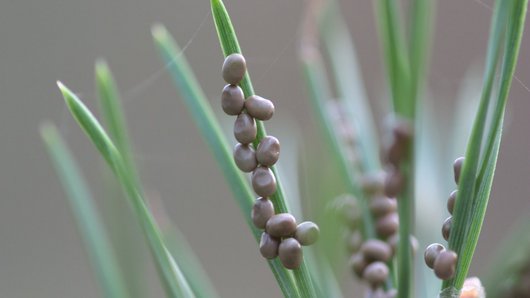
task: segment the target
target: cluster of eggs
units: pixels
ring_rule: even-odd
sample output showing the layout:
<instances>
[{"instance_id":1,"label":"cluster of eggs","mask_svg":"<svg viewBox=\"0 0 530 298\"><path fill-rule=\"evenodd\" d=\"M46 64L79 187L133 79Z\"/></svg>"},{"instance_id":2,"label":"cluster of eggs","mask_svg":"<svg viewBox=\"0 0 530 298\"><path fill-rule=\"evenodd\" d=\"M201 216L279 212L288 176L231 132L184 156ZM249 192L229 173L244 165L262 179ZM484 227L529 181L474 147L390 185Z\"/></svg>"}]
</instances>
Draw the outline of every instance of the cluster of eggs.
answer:
<instances>
[{"instance_id":1,"label":"cluster of eggs","mask_svg":"<svg viewBox=\"0 0 530 298\"><path fill-rule=\"evenodd\" d=\"M246 99L243 91L239 85L243 79L247 70L245 58L241 54L235 53L226 57L222 69L222 75L227 84L223 89L221 99L222 110L228 115L237 116L234 125L234 137L239 143L235 145L233 155L235 163L240 170L247 173L251 173L251 181L254 192L260 197L256 200L251 213L252 222L259 229L265 230L262 234L260 242L260 253L267 259L279 258L284 267L291 269L298 269L303 261L302 245L311 245L319 238L319 228L315 223L307 221L297 225L295 217L288 213L275 214L274 206L270 198L276 191L277 185L275 176L271 168L278 161L280 154L280 142L273 136L266 136L261 139L255 149L253 144L257 137L257 129L256 120L263 121L271 119L275 110L274 104L268 99L253 94Z\"/></svg>"},{"instance_id":2,"label":"cluster of eggs","mask_svg":"<svg viewBox=\"0 0 530 298\"><path fill-rule=\"evenodd\" d=\"M451 279L455 273L455 269L458 257L455 252L447 249L441 244L437 243L433 243L427 247L424 254L424 258L427 266L432 269L437 277L443 280ZM456 159L453 166L454 170L454 178L457 185L459 181L463 163L465 158L461 157ZM449 239L452 221L452 215L446 219L442 225L442 235L445 240ZM450 214L453 214L457 193L457 189L451 193L447 203L447 208Z\"/></svg>"}]
</instances>

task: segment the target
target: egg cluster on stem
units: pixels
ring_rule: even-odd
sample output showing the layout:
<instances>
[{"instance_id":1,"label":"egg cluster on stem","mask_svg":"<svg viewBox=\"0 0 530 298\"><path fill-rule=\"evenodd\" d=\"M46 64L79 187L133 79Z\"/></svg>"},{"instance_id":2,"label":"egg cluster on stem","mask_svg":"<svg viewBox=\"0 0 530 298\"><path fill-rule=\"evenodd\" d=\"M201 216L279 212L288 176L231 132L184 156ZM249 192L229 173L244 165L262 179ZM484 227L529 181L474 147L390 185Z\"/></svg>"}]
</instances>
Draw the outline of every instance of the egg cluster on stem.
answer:
<instances>
[{"instance_id":1,"label":"egg cluster on stem","mask_svg":"<svg viewBox=\"0 0 530 298\"><path fill-rule=\"evenodd\" d=\"M454 251L448 250L441 244L437 243L433 243L426 248L424 255L425 262L428 267L434 270L435 275L442 280L447 280L453 278L455 274L455 270L458 256ZM453 164L455 183L458 185L464 159L463 157L458 157ZM452 216L450 216L443 222L441 231L443 238L447 241L449 238L452 222ZM457 190L454 190L450 195L447 204L447 210L452 215L453 213L457 194Z\"/></svg>"},{"instance_id":2,"label":"egg cluster on stem","mask_svg":"<svg viewBox=\"0 0 530 298\"><path fill-rule=\"evenodd\" d=\"M251 173L251 182L254 192L260 197L256 199L251 212L252 223L259 229L265 230L261 237L259 251L265 259L273 259L278 257L285 268L290 269L298 269L303 262L302 245L311 245L317 241L319 234L319 227L314 222L305 222L297 224L296 219L289 213L275 213L274 205L269 198L276 192L277 186L275 175L270 168L279 160L280 152L280 144L278 139L273 136L266 136L260 139L256 149L253 144L257 137L257 129L256 120L265 121L271 119L275 110L274 104L270 100L257 95L252 95L245 99L243 90L238 86L245 76L247 68L245 59L240 53L235 53L226 57L222 68L223 79L229 84L222 89L221 104L224 113L237 117L234 124L234 137L239 143L235 145L233 155L235 163L240 170L247 173Z\"/></svg>"}]
</instances>

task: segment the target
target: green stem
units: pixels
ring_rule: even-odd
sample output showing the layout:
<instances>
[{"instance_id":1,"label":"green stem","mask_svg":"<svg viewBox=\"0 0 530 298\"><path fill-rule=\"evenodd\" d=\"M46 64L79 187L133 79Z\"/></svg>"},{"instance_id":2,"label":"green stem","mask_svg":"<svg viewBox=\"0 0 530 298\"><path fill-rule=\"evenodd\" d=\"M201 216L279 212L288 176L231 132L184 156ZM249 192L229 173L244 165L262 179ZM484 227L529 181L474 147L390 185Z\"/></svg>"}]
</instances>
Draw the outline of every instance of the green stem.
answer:
<instances>
[{"instance_id":1,"label":"green stem","mask_svg":"<svg viewBox=\"0 0 530 298\"><path fill-rule=\"evenodd\" d=\"M417 91L419 84L418 72L422 69L423 57L410 57L408 52L396 0L379 0L378 11L379 28L387 69L390 88L394 111L398 117L404 118L414 125L417 106ZM412 232L414 211L414 146L418 142L414 142L399 168L406 180L406 186L404 192L398 196L398 212L400 220L397 272L398 284L398 298L406 298L412 296L412 284L413 278L412 253L409 239ZM423 53L423 39L420 31L414 31L412 37L412 53L417 54ZM414 61L415 65L411 66L410 61ZM418 22L421 19L413 19ZM412 9L423 9L421 7Z\"/></svg>"},{"instance_id":2,"label":"green stem","mask_svg":"<svg viewBox=\"0 0 530 298\"><path fill-rule=\"evenodd\" d=\"M48 124L44 124L41 128L41 135L44 141L50 157L52 160L64 189L68 196L69 201L79 229L86 245L87 251L99 282L102 288L105 297L123 298L130 297L130 295L123 273L119 268L117 259L104 227L97 211L94 200L70 151L59 134L55 126Z\"/></svg>"},{"instance_id":3,"label":"green stem","mask_svg":"<svg viewBox=\"0 0 530 298\"><path fill-rule=\"evenodd\" d=\"M407 180L406 187L402 195L398 195L398 212L400 221L399 234L399 241L397 253L398 254L397 261L398 293L399 297L412 297L412 290L413 264L412 265L413 255L412 248L410 244L410 238L413 232L414 222L414 211L415 207L413 198L414 194L414 169L411 156L414 156L412 150L409 153L409 159L402 164L400 168Z\"/></svg>"},{"instance_id":4,"label":"green stem","mask_svg":"<svg viewBox=\"0 0 530 298\"><path fill-rule=\"evenodd\" d=\"M78 123L106 161L120 183L128 198L131 206L136 216L140 223L155 262L157 268L168 296L173 297L193 297L195 296L180 269L168 252L162 239L161 233L157 226L153 217L146 205L140 186L128 170L123 158L114 144L108 135L94 116L75 94L60 82L58 82L59 88L72 115Z\"/></svg>"}]
</instances>

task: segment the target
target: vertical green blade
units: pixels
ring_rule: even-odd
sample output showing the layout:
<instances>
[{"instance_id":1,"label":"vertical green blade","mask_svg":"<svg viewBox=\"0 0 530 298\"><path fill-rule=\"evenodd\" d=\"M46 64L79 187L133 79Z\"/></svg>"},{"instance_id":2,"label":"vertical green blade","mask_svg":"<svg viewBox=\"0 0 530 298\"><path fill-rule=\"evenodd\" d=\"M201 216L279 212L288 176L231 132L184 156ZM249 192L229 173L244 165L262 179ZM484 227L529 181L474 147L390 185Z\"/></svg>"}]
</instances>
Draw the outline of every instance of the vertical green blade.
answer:
<instances>
[{"instance_id":1,"label":"vertical green blade","mask_svg":"<svg viewBox=\"0 0 530 298\"><path fill-rule=\"evenodd\" d=\"M103 178L105 186L105 219L108 223L112 243L116 250L121 252L118 256L119 265L123 270L126 282L131 294L131 298L140 298L146 295L146 287L144 266L146 261L143 247L136 245L137 241L142 241L140 228L129 210L123 210L123 204L125 196L110 172L105 167ZM133 162L133 154L128 135L125 118L123 114L118 90L111 72L105 61L99 59L95 66L95 76L96 86L99 96L99 105L103 120L111 138L115 143L126 163L129 173L140 183L136 168Z\"/></svg>"},{"instance_id":2,"label":"vertical green blade","mask_svg":"<svg viewBox=\"0 0 530 298\"><path fill-rule=\"evenodd\" d=\"M127 167L121 155L107 134L93 115L83 103L65 86L58 81L58 85L62 93L66 103L71 113L113 171L126 193L132 208L141 225L143 231L150 248L165 289L169 297L195 297L186 279L163 243L161 234L156 224L152 215L146 206L141 188L133 177L131 173L127 171Z\"/></svg>"},{"instance_id":3,"label":"vertical green blade","mask_svg":"<svg viewBox=\"0 0 530 298\"><path fill-rule=\"evenodd\" d=\"M77 225L86 245L87 250L98 280L102 288L104 297L113 298L124 298L131 297L125 284L123 276L117 265L117 260L109 240L96 209L95 203L81 174L79 169L66 145L60 136L56 128L51 124L45 124L41 126L41 134L51 159L54 165L62 185L66 193L73 213L77 222Z\"/></svg>"}]
</instances>

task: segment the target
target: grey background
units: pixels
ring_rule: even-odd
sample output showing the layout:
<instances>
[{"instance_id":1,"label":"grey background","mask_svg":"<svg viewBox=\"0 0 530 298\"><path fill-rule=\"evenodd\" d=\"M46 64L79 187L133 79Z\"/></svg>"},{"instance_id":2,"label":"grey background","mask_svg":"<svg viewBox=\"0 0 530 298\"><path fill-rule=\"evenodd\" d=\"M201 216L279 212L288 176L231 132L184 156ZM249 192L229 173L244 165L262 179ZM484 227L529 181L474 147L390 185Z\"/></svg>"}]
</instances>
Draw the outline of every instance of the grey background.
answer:
<instances>
[{"instance_id":1,"label":"grey background","mask_svg":"<svg viewBox=\"0 0 530 298\"><path fill-rule=\"evenodd\" d=\"M60 0L1 0L0 5L0 185L2 196L0 203L0 297L99 297L98 288L92 275L65 198L38 136L39 123L47 119L57 123L65 133L95 192L99 189L100 158L65 110L54 81L61 79L94 108L93 63L97 57L106 57L124 95L125 107L143 176L146 186L160 193L172 218L184 232L205 266L222 297L278 297L280 293L258 251L219 171L177 95L153 47L149 29L154 22L163 22L182 46L189 42L186 54L208 96L216 99L223 84L218 73L222 60L209 10L209 1L187 0L105 0L82 1ZM298 27L304 4L302 0L284 1L278 0L260 1L226 0L252 72L256 89L276 101L278 118L293 124L299 131L298 139L314 138L317 131L308 106L297 63L296 50ZM514 219L529 212L528 194L530 190L529 126L530 92L516 81L512 87L508 118L491 201L472 271L479 272ZM468 68L484 60L491 10L477 0L445 0L438 3L429 86L440 110L448 110ZM372 1L342 1L343 10L356 42L369 96L374 99L381 95L385 86L374 23ZM517 75L526 85L530 85L530 42L526 33L523 43ZM152 277L153 297L162 295L158 285ZM150 276L154 276L153 268L147 267Z\"/></svg>"}]
</instances>

